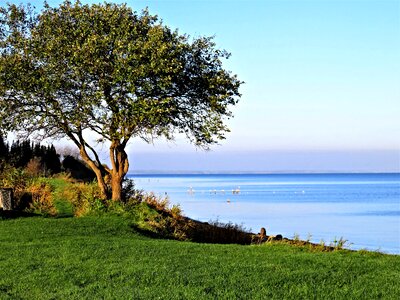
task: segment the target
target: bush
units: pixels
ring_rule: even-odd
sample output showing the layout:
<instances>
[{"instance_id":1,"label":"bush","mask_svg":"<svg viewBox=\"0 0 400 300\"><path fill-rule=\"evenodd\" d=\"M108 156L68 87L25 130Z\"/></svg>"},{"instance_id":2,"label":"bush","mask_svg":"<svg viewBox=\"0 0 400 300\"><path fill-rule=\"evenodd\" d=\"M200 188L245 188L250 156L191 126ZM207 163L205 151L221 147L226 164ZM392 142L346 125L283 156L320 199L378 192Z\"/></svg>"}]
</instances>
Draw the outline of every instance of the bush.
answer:
<instances>
[{"instance_id":1,"label":"bush","mask_svg":"<svg viewBox=\"0 0 400 300\"><path fill-rule=\"evenodd\" d=\"M47 216L57 216L57 210L54 204L53 191L50 185L44 180L38 180L32 183L27 189L28 194L29 193L31 198L30 209L32 212L40 214Z\"/></svg>"},{"instance_id":2,"label":"bush","mask_svg":"<svg viewBox=\"0 0 400 300\"><path fill-rule=\"evenodd\" d=\"M39 157L35 157L30 160L25 168L26 173L30 176L37 176L45 174L43 166L40 158Z\"/></svg>"},{"instance_id":3,"label":"bush","mask_svg":"<svg viewBox=\"0 0 400 300\"><path fill-rule=\"evenodd\" d=\"M137 191L135 188L135 184L133 180L128 178L124 178L123 180L122 187L122 201L127 202L129 202L129 200L133 200L135 197L137 193Z\"/></svg>"},{"instance_id":4,"label":"bush","mask_svg":"<svg viewBox=\"0 0 400 300\"><path fill-rule=\"evenodd\" d=\"M0 187L11 188L13 189L14 201L16 209L23 209L29 206L30 199L28 195L26 195L27 191L27 188L32 181L32 178L23 170L19 168L15 168L9 165L5 165L3 170L0 174Z\"/></svg>"},{"instance_id":5,"label":"bush","mask_svg":"<svg viewBox=\"0 0 400 300\"><path fill-rule=\"evenodd\" d=\"M66 188L63 189L60 196L64 201L67 201L72 204L74 216L80 217L88 214L103 211L105 210L105 203L101 199L101 195L100 191L96 182L90 183L69 183Z\"/></svg>"},{"instance_id":6,"label":"bush","mask_svg":"<svg viewBox=\"0 0 400 300\"><path fill-rule=\"evenodd\" d=\"M183 216L180 207L176 205L170 207L169 200L168 198L163 198L155 196L153 193L146 194L140 191L137 191L136 200L130 199L137 203L130 206L128 202L125 206L125 210L130 212L130 215L134 220L136 224L136 229L160 237L181 240L187 240L189 230L192 225L191 221Z\"/></svg>"},{"instance_id":7,"label":"bush","mask_svg":"<svg viewBox=\"0 0 400 300\"><path fill-rule=\"evenodd\" d=\"M241 225L235 224L230 222L226 223L223 223L217 220L215 221L210 221L207 223L199 222L195 222L193 227L188 235L192 241L197 242L215 243L222 244L251 244L253 234L249 232Z\"/></svg>"}]
</instances>

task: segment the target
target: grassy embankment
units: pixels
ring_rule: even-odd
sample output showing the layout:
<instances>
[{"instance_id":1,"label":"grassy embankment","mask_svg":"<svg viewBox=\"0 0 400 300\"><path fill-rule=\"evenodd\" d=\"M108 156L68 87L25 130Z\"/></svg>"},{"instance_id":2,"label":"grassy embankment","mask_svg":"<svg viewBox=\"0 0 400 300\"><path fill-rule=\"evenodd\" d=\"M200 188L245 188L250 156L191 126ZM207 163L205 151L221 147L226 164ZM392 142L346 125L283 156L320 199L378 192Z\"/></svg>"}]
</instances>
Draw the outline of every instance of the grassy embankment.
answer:
<instances>
[{"instance_id":1,"label":"grassy embankment","mask_svg":"<svg viewBox=\"0 0 400 300\"><path fill-rule=\"evenodd\" d=\"M319 251L306 246L300 247L276 242L258 246L204 244L146 237L137 231L139 219L126 214L106 213L81 217L72 217L74 206L62 200L63 181L52 182L58 217L27 216L14 218L0 218L0 299L182 299L302 299L318 298L331 299L400 299L400 256L386 255L371 252L335 251L331 252Z\"/></svg>"}]
</instances>

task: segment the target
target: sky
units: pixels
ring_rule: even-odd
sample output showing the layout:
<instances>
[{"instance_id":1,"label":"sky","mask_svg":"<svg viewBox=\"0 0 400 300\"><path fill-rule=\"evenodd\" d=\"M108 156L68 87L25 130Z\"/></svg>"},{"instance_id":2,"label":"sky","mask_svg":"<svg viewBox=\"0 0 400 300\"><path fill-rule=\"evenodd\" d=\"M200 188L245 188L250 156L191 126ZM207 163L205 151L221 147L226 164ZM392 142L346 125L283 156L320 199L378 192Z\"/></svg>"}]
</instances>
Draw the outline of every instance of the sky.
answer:
<instances>
[{"instance_id":1,"label":"sky","mask_svg":"<svg viewBox=\"0 0 400 300\"><path fill-rule=\"evenodd\" d=\"M180 136L173 142L158 141L149 145L134 138L128 149L131 163L131 172L143 171L260 172L400 172L400 1L371 0L345 1L315 1L197 0L163 1L112 1L119 3L125 2L135 10L141 10L147 6L151 14L157 14L167 26L194 37L205 36L214 36L218 48L225 49L233 55L223 66L245 82L240 89L242 96L238 105L233 108L235 117L227 122L231 131L225 140L207 152L197 149ZM29 1L37 7L41 7L42 1ZM47 1L53 7L63 1ZM100 1L83 1L83 3L96 3ZM8 1L16 4L21 1Z\"/></svg>"}]
</instances>

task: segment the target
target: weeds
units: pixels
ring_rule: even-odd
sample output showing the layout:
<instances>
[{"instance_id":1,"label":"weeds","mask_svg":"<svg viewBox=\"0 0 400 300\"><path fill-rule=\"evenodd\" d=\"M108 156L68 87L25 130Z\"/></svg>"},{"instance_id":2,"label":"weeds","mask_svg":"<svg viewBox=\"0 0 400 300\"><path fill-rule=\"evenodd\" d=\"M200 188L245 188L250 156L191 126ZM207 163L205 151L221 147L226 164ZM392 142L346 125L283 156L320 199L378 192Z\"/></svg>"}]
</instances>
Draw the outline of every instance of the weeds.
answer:
<instances>
[{"instance_id":1,"label":"weeds","mask_svg":"<svg viewBox=\"0 0 400 300\"><path fill-rule=\"evenodd\" d=\"M293 237L293 241L295 242L299 242L300 240L300 235L298 233L294 233Z\"/></svg>"},{"instance_id":2,"label":"weeds","mask_svg":"<svg viewBox=\"0 0 400 300\"><path fill-rule=\"evenodd\" d=\"M341 239L337 239L336 236L332 242L328 245L336 250L341 250L345 248L349 248L352 244L353 243L349 243L348 240L347 240L342 237L339 238Z\"/></svg>"},{"instance_id":3,"label":"weeds","mask_svg":"<svg viewBox=\"0 0 400 300\"><path fill-rule=\"evenodd\" d=\"M307 236L306 242L309 243L311 242L312 236L309 232Z\"/></svg>"}]
</instances>

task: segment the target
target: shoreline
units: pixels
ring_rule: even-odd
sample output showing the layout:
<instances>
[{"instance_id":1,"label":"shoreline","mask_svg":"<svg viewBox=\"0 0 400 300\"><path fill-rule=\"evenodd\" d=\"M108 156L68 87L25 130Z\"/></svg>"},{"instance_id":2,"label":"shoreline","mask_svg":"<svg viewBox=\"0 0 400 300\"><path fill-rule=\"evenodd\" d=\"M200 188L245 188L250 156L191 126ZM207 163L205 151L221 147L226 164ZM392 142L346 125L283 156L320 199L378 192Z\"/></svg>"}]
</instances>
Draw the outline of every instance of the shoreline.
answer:
<instances>
[{"instance_id":1,"label":"shoreline","mask_svg":"<svg viewBox=\"0 0 400 300\"><path fill-rule=\"evenodd\" d=\"M254 231L266 226L269 234L275 235L281 234L290 239L299 234L303 240L308 240L309 235L312 234L311 242L318 245L322 239L327 245L344 236L351 244L349 248L356 251L364 249L399 255L397 227L398 223L397 188L400 184L400 177L398 173L370 174L345 174L265 174L151 174L129 175L135 182L137 188L152 192L161 197L167 195L173 204L180 204L186 215L204 222L211 220L218 220L240 224ZM240 186L240 194L232 195L232 189ZM188 195L191 185L195 193Z\"/></svg>"}]
</instances>

